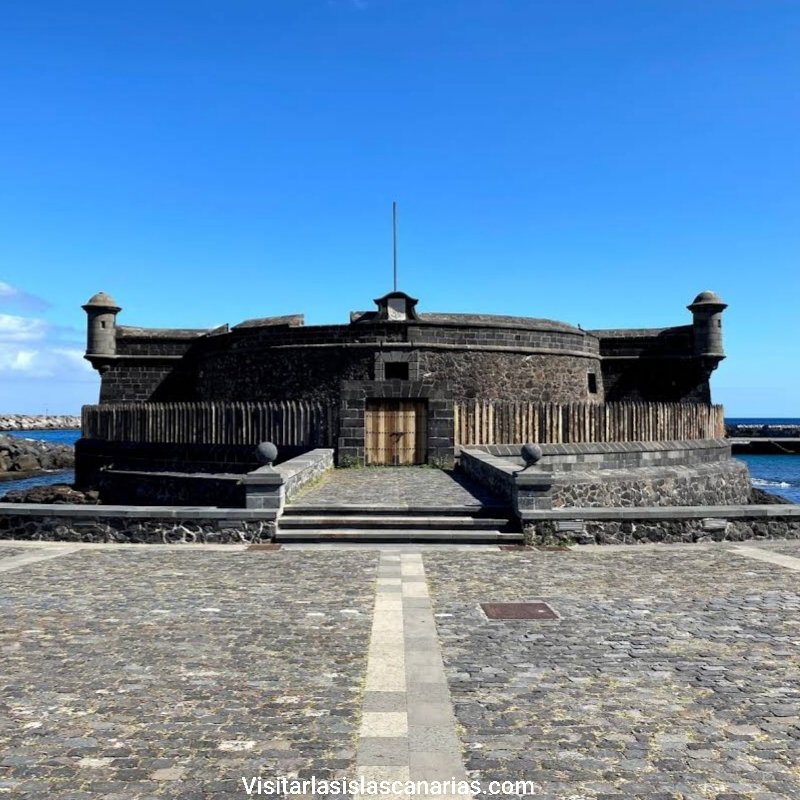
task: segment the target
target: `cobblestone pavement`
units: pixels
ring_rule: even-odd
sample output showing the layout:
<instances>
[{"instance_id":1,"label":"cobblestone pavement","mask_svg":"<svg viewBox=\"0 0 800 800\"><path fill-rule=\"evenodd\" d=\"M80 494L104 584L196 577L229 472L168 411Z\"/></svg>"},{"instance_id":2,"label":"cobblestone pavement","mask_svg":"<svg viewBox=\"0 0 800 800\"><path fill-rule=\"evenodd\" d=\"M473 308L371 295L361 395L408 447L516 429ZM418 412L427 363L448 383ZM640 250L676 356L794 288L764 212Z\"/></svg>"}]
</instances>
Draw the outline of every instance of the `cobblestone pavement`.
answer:
<instances>
[{"instance_id":1,"label":"cobblestone pavement","mask_svg":"<svg viewBox=\"0 0 800 800\"><path fill-rule=\"evenodd\" d=\"M291 502L306 505L351 505L374 504L390 506L431 506L474 507L503 505L501 501L490 494L482 487L459 473L425 467L379 467L340 469L330 471L322 481L309 489L294 496Z\"/></svg>"},{"instance_id":2,"label":"cobblestone pavement","mask_svg":"<svg viewBox=\"0 0 800 800\"><path fill-rule=\"evenodd\" d=\"M246 796L239 778L313 773L321 777L352 768L374 597L377 554L369 551L327 552L176 549L147 547L90 549L0 573L0 797L69 799L170 797L197 800Z\"/></svg>"},{"instance_id":3,"label":"cobblestone pavement","mask_svg":"<svg viewBox=\"0 0 800 800\"><path fill-rule=\"evenodd\" d=\"M46 545L4 547L51 557L0 572L0 798L215 800L246 797L240 778L356 776L358 734L398 744L402 693L384 684L396 671L391 648L369 637L382 627L374 609L377 595L389 609L394 591L409 625L397 652L412 681L431 681L418 614L430 593L447 681L428 709L406 694L407 753L442 747L440 739L415 740L414 727L446 718L444 704L452 699L466 768L471 779L535 781L540 800L796 800L800 795L800 576L800 558L785 565L755 560L730 545L588 547L562 552L433 546L284 546L280 551L249 551L237 546L78 546L71 552ZM561 615L559 621L487 621L477 603L543 598ZM418 571L378 574L378 557L389 549L401 565L410 553L423 553ZM361 763L385 763L402 776L403 764L377 752ZM383 664L369 693L369 652Z\"/></svg>"},{"instance_id":4,"label":"cobblestone pavement","mask_svg":"<svg viewBox=\"0 0 800 800\"><path fill-rule=\"evenodd\" d=\"M594 548L570 552L458 553L427 552L424 561L432 593L442 650L469 771L485 780L527 779L540 784L540 798L743 800L800 798L800 572L734 555L727 546L687 546ZM562 617L557 621L487 621L477 603L485 601L517 601L545 598Z\"/></svg>"}]
</instances>

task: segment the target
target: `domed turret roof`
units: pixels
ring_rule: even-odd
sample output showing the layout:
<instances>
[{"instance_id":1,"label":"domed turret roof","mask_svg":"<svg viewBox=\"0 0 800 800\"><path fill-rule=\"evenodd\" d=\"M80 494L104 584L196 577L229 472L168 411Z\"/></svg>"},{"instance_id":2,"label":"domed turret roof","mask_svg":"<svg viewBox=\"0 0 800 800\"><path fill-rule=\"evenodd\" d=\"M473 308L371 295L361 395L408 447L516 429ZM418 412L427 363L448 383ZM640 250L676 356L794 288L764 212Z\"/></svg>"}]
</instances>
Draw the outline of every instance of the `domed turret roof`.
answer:
<instances>
[{"instance_id":1,"label":"domed turret roof","mask_svg":"<svg viewBox=\"0 0 800 800\"><path fill-rule=\"evenodd\" d=\"M714 313L721 312L728 306L714 291L706 290L697 295L693 301L687 308L694 313L702 309L706 309L706 313Z\"/></svg>"},{"instance_id":2,"label":"domed turret roof","mask_svg":"<svg viewBox=\"0 0 800 800\"><path fill-rule=\"evenodd\" d=\"M91 307L100 307L115 308L119 310L119 308L115 300L109 295L101 291L92 296L85 305Z\"/></svg>"},{"instance_id":3,"label":"domed turret roof","mask_svg":"<svg viewBox=\"0 0 800 800\"><path fill-rule=\"evenodd\" d=\"M706 290L696 296L691 305L720 304L724 304L724 302L714 291Z\"/></svg>"}]
</instances>

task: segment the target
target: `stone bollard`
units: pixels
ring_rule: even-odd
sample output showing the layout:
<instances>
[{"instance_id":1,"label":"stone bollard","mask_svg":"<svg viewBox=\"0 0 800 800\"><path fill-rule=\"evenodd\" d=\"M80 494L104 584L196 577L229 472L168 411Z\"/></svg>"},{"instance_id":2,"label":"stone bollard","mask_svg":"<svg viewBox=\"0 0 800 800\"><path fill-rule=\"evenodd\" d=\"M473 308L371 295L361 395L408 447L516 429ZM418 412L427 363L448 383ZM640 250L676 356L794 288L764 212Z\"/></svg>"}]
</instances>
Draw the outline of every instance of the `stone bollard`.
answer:
<instances>
[{"instance_id":1,"label":"stone bollard","mask_svg":"<svg viewBox=\"0 0 800 800\"><path fill-rule=\"evenodd\" d=\"M272 442L261 442L256 449L256 457L265 465L246 474L242 480L245 490L246 507L256 509L266 509L274 511L277 517L281 514L285 503L285 477L272 466L277 457L278 449Z\"/></svg>"}]
</instances>

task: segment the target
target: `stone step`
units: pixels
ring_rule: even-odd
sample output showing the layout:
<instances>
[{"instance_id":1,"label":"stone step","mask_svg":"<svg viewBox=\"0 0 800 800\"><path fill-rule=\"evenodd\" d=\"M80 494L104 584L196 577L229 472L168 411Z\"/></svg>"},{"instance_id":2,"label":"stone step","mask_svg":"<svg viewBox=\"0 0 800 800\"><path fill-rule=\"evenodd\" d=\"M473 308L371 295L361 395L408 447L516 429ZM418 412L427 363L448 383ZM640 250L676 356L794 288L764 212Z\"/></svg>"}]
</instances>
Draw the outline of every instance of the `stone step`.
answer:
<instances>
[{"instance_id":1,"label":"stone step","mask_svg":"<svg viewBox=\"0 0 800 800\"><path fill-rule=\"evenodd\" d=\"M279 527L284 530L293 529L317 529L340 528L367 529L426 529L449 530L489 530L509 527L508 518L486 518L467 516L396 516L380 515L376 516L356 515L336 515L332 514L291 516L284 514L279 521Z\"/></svg>"},{"instance_id":2,"label":"stone step","mask_svg":"<svg viewBox=\"0 0 800 800\"><path fill-rule=\"evenodd\" d=\"M431 517L436 516L503 517L511 514L511 508L502 505L490 506L423 506L401 505L359 504L290 504L285 507L283 516L297 517L307 515L317 516L325 514L338 515L395 516L399 515Z\"/></svg>"},{"instance_id":3,"label":"stone step","mask_svg":"<svg viewBox=\"0 0 800 800\"><path fill-rule=\"evenodd\" d=\"M519 533L504 532L497 530L482 530L478 531L458 530L403 529L379 529L375 530L355 529L296 530L290 529L286 530L279 528L274 539L279 542L317 541L321 542L336 541L381 542L414 542L429 541L455 543L485 543L518 544L523 542L523 535Z\"/></svg>"}]
</instances>

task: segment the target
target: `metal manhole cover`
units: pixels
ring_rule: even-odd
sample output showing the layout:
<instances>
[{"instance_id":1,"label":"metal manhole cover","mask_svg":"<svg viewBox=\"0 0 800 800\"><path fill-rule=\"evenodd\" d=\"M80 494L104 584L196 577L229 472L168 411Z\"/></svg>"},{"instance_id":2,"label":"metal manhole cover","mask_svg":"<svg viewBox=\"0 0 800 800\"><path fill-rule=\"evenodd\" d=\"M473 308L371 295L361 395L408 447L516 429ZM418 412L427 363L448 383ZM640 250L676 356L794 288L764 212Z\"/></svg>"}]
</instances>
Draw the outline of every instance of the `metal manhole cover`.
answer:
<instances>
[{"instance_id":1,"label":"metal manhole cover","mask_svg":"<svg viewBox=\"0 0 800 800\"><path fill-rule=\"evenodd\" d=\"M275 551L281 549L282 544L274 543L263 543L259 544L252 544L246 549L249 551Z\"/></svg>"},{"instance_id":2,"label":"metal manhole cover","mask_svg":"<svg viewBox=\"0 0 800 800\"><path fill-rule=\"evenodd\" d=\"M509 619L530 620L534 619L545 620L551 620L559 618L555 611L545 602L496 602L492 603L480 603L481 607L488 619Z\"/></svg>"}]
</instances>

